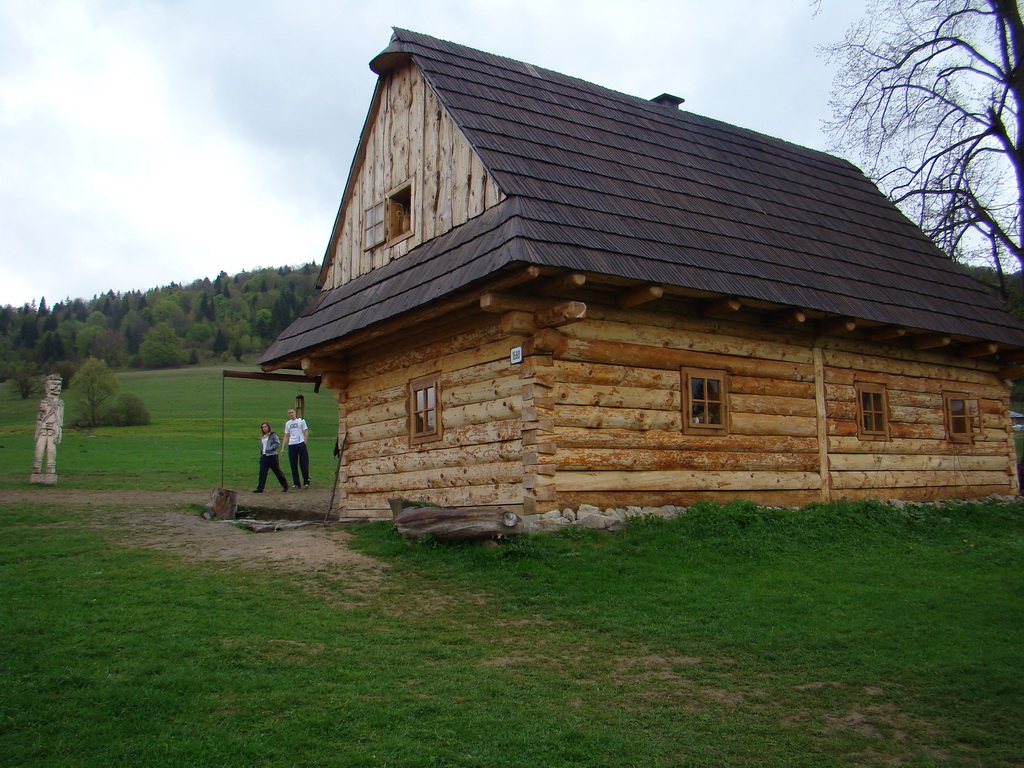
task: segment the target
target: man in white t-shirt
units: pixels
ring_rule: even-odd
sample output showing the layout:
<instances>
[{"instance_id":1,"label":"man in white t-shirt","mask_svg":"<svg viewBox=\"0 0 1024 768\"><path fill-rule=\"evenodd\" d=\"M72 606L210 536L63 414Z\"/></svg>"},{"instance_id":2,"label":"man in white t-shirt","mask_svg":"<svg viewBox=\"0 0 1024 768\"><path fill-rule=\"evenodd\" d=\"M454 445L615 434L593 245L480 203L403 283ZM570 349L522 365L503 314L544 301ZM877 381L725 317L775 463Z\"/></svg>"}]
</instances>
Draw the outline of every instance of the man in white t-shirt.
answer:
<instances>
[{"instance_id":1,"label":"man in white t-shirt","mask_svg":"<svg viewBox=\"0 0 1024 768\"><path fill-rule=\"evenodd\" d=\"M308 427L304 419L297 418L294 408L289 408L288 412L289 420L285 423L283 444L287 447L293 482L293 488L299 488L299 473L300 467L305 490L310 487L309 470L309 460L307 447Z\"/></svg>"}]
</instances>

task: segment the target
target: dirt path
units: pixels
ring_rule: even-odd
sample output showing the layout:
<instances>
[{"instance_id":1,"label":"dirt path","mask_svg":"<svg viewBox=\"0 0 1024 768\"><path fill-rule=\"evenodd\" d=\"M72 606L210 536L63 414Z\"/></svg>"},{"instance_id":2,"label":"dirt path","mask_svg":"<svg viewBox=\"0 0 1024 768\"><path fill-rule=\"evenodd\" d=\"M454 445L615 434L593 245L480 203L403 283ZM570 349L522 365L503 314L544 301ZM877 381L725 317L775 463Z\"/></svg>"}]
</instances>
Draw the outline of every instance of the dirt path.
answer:
<instances>
[{"instance_id":1,"label":"dirt path","mask_svg":"<svg viewBox=\"0 0 1024 768\"><path fill-rule=\"evenodd\" d=\"M25 503L74 506L93 510L92 524L107 531L119 544L172 551L186 558L277 568L291 573L328 576L349 582L346 591L357 592L370 587L381 578L387 565L352 550L346 543L353 537L346 527L335 523L311 525L295 529L256 534L238 527L231 521L208 520L188 505L205 505L210 495L189 492L95 491L39 486L24 490L0 492L0 504ZM278 490L260 495L240 491L238 502L240 511L253 510L263 519L273 518L278 511L284 516L302 515L322 520L321 511L328 509L330 492L313 490L282 493Z\"/></svg>"}]
</instances>

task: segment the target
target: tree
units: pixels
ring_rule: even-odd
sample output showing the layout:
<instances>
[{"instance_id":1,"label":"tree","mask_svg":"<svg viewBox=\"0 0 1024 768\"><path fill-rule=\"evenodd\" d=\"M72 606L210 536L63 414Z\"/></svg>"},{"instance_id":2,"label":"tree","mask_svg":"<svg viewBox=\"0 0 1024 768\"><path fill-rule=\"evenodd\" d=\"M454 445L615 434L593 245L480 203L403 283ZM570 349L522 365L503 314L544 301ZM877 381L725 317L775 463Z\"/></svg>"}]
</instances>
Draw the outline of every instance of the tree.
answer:
<instances>
[{"instance_id":1,"label":"tree","mask_svg":"<svg viewBox=\"0 0 1024 768\"><path fill-rule=\"evenodd\" d=\"M42 374L40 370L34 363L25 362L14 368L9 383L11 390L23 399L27 399L34 393L42 389Z\"/></svg>"},{"instance_id":2,"label":"tree","mask_svg":"<svg viewBox=\"0 0 1024 768\"><path fill-rule=\"evenodd\" d=\"M181 364L184 354L183 345L181 340L167 323L159 322L147 331L140 347L140 354L146 367L155 368L175 366Z\"/></svg>"},{"instance_id":3,"label":"tree","mask_svg":"<svg viewBox=\"0 0 1024 768\"><path fill-rule=\"evenodd\" d=\"M78 423L86 427L93 427L103 423L106 405L118 392L119 384L113 372L104 361L90 357L81 366L75 375L74 395L81 413Z\"/></svg>"},{"instance_id":4,"label":"tree","mask_svg":"<svg viewBox=\"0 0 1024 768\"><path fill-rule=\"evenodd\" d=\"M850 29L843 41L825 49L841 65L833 88L833 119L824 126L838 149L852 152L870 177L945 251L965 262L986 260L995 268L1001 293L1006 296L1006 273L1024 267L1022 246L1024 197L1024 25L1016 0L872 0L866 18Z\"/></svg>"}]
</instances>

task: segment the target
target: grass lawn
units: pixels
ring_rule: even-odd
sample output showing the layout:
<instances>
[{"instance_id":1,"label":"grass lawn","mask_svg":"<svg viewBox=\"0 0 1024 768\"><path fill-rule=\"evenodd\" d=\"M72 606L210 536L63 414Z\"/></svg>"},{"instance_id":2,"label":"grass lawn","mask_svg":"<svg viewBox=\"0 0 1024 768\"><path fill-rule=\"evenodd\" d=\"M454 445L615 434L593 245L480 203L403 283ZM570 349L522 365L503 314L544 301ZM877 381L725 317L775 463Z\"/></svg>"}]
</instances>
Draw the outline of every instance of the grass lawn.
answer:
<instances>
[{"instance_id":1,"label":"grass lawn","mask_svg":"<svg viewBox=\"0 0 1024 768\"><path fill-rule=\"evenodd\" d=\"M312 384L299 385L222 377L222 367L191 367L171 370L126 372L118 374L121 391L139 394L151 413L152 423L146 427L75 429L68 426L77 418L74 386L62 395L66 405L64 438L58 449L57 468L61 487L94 489L143 488L154 490L204 489L213 487L246 488L255 483L259 451L260 422L269 420L279 435L298 394L304 395L310 434L311 477L318 483L332 483L336 468L333 450L337 433L337 405L327 390L314 394ZM27 486L33 458L33 437L38 395L23 401L3 387L0 391L0 457L0 492L6 487ZM250 366L234 365L233 370L256 370Z\"/></svg>"},{"instance_id":2,"label":"grass lawn","mask_svg":"<svg viewBox=\"0 0 1024 768\"><path fill-rule=\"evenodd\" d=\"M369 588L340 571L282 571L271 559L236 565L125 544L102 507L11 503L4 491L28 488L36 399L18 401L5 392L0 402L0 652L0 766L392 766L673 766L782 768L897 765L1020 768L1024 757L1024 505L955 505L906 512L871 503L779 511L744 504L699 506L677 521L644 521L616 534L582 531L514 538L496 547L402 542L389 524L357 528L354 546L388 565ZM259 421L281 424L297 393L285 384L222 378L219 367L121 374L122 389L142 395L154 417L150 427L66 432L58 461L61 489L198 490L220 485L243 488L254 480ZM305 385L314 479L334 476L335 402ZM259 534L270 550L280 534Z\"/></svg>"},{"instance_id":3,"label":"grass lawn","mask_svg":"<svg viewBox=\"0 0 1024 768\"><path fill-rule=\"evenodd\" d=\"M354 591L350 580L327 573L289 574L268 566L240 567L118 545L92 523L103 512L6 505L0 513L6 534L0 542L0 764L14 766L734 766L823 768L829 766L1018 766L1024 763L1024 644L1024 506L953 506L909 514L871 503L785 513L736 504L724 509L707 505L678 520L643 522L616 534L577 531L512 539L499 546L404 544L385 523L357 529L357 547L391 564L373 588Z\"/></svg>"}]
</instances>

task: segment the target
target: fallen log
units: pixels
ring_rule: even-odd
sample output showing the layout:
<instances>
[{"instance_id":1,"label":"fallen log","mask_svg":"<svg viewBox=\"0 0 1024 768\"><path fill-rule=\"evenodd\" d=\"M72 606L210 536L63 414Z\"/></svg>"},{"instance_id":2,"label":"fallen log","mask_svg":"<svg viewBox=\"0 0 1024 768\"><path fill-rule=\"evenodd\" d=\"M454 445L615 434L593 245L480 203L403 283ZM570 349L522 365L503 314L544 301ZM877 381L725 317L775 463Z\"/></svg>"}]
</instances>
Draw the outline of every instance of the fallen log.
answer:
<instances>
[{"instance_id":1,"label":"fallen log","mask_svg":"<svg viewBox=\"0 0 1024 768\"><path fill-rule=\"evenodd\" d=\"M440 540L492 539L521 532L517 527L522 519L514 512L498 507L451 508L416 505L411 505L399 499L389 499L396 528L403 537L413 539L431 535Z\"/></svg>"}]
</instances>

